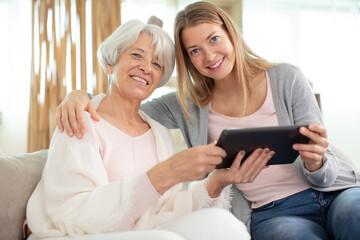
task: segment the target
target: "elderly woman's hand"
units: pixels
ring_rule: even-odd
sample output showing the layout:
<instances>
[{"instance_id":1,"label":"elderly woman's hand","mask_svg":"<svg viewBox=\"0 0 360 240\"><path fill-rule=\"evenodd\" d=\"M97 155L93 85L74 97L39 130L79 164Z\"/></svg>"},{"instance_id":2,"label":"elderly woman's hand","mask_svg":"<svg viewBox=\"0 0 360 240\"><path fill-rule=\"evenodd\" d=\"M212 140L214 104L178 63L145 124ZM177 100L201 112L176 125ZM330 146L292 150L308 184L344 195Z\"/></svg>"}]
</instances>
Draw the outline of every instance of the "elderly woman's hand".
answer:
<instances>
[{"instance_id":1,"label":"elderly woman's hand","mask_svg":"<svg viewBox=\"0 0 360 240\"><path fill-rule=\"evenodd\" d=\"M203 178L208 173L214 170L216 166L222 162L222 160L226 155L225 151L221 148L216 146L215 142L207 145L190 148L174 155L169 159L158 164L149 170L147 173L150 180L157 191L162 194L170 188L178 183L199 180Z\"/></svg>"},{"instance_id":2,"label":"elderly woman's hand","mask_svg":"<svg viewBox=\"0 0 360 240\"><path fill-rule=\"evenodd\" d=\"M309 124L308 128L304 127L300 127L300 133L310 139L310 142L307 144L294 144L293 148L298 151L303 161L306 168L311 172L318 170L322 167L324 155L328 146L329 146L329 142L327 138L327 133L326 129L323 125L319 124Z\"/></svg>"},{"instance_id":3,"label":"elderly woman's hand","mask_svg":"<svg viewBox=\"0 0 360 240\"><path fill-rule=\"evenodd\" d=\"M230 184L247 183L253 182L262 169L266 168L267 163L275 153L275 152L267 148L264 149L258 148L243 161L245 155L245 151L240 151L232 164L230 168L222 169L218 169L214 170L208 178L208 183L207 187L208 191L210 197L215 198L219 196L224 188Z\"/></svg>"},{"instance_id":4,"label":"elderly woman's hand","mask_svg":"<svg viewBox=\"0 0 360 240\"><path fill-rule=\"evenodd\" d=\"M86 131L86 125L84 117L84 111L88 111L91 115L92 118L96 121L100 120L93 105L88 96L86 92L82 90L74 90L68 94L61 104L57 107L56 118L57 125L60 131L63 132L64 128L69 136L72 137L75 132L76 137L80 139Z\"/></svg>"}]
</instances>

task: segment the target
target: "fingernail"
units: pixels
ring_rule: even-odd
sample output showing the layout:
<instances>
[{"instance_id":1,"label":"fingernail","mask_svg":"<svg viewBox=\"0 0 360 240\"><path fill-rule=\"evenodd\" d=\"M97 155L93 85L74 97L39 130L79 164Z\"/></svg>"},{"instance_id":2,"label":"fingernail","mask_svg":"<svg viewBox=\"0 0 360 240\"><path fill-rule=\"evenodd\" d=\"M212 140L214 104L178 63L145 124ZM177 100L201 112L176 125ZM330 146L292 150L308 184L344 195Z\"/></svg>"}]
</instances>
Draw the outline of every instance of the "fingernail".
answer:
<instances>
[{"instance_id":1,"label":"fingernail","mask_svg":"<svg viewBox=\"0 0 360 240\"><path fill-rule=\"evenodd\" d=\"M270 150L267 149L263 151L265 152L263 153L268 154Z\"/></svg>"},{"instance_id":2,"label":"fingernail","mask_svg":"<svg viewBox=\"0 0 360 240\"><path fill-rule=\"evenodd\" d=\"M86 131L83 127L81 130L82 133L85 133Z\"/></svg>"},{"instance_id":3,"label":"fingernail","mask_svg":"<svg viewBox=\"0 0 360 240\"><path fill-rule=\"evenodd\" d=\"M260 155L263 151L263 149L259 150L258 154Z\"/></svg>"},{"instance_id":4,"label":"fingernail","mask_svg":"<svg viewBox=\"0 0 360 240\"><path fill-rule=\"evenodd\" d=\"M240 155L245 155L245 151L243 150L241 150L240 153Z\"/></svg>"},{"instance_id":5,"label":"fingernail","mask_svg":"<svg viewBox=\"0 0 360 240\"><path fill-rule=\"evenodd\" d=\"M73 135L73 133L69 131L68 134L71 138Z\"/></svg>"},{"instance_id":6,"label":"fingernail","mask_svg":"<svg viewBox=\"0 0 360 240\"><path fill-rule=\"evenodd\" d=\"M78 139L80 139L81 138L81 134L80 133L76 133L78 134L75 134Z\"/></svg>"}]
</instances>

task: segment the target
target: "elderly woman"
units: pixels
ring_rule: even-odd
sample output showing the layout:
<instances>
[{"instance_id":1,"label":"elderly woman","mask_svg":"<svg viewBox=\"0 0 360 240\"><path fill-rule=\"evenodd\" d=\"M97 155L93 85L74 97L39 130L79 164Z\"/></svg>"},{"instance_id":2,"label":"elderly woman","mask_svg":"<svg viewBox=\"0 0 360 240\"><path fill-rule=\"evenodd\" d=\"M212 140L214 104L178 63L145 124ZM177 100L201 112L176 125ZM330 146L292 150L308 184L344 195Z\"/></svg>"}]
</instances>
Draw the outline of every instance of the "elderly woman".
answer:
<instances>
[{"instance_id":1,"label":"elderly woman","mask_svg":"<svg viewBox=\"0 0 360 240\"><path fill-rule=\"evenodd\" d=\"M212 171L225 155L224 151L212 144L189 149L174 155L174 146L170 132L139 109L141 102L150 96L155 89L165 84L170 77L174 67L175 49L170 37L159 27L134 20L121 25L116 31L103 42L98 51L98 58L110 80L110 90L105 96L95 97L93 101L101 118L99 122L94 121L86 114L88 132L82 140L72 138L56 129L51 142L47 161L42 178L28 203L27 214L28 224L32 234L29 239L54 238L72 236L78 236L82 239L92 238L97 234L108 239L117 238L135 239L140 238L157 239L250 239L245 226L228 212L219 208L229 209L230 191L228 185L235 181L234 177L242 159L241 155L230 169L214 171L208 178L201 180L208 172ZM187 187L181 183L192 181ZM157 231L146 231L154 228ZM143 230L135 232L129 230Z\"/></svg>"}]
</instances>

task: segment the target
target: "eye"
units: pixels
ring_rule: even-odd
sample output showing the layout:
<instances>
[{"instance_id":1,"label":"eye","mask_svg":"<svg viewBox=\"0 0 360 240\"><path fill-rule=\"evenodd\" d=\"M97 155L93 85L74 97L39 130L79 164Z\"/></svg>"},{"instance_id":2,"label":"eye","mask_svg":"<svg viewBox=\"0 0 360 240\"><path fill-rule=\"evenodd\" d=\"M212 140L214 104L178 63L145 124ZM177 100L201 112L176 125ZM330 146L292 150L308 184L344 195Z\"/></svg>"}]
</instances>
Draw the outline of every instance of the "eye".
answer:
<instances>
[{"instance_id":1,"label":"eye","mask_svg":"<svg viewBox=\"0 0 360 240\"><path fill-rule=\"evenodd\" d=\"M210 40L210 42L214 43L215 42L219 39L219 36L213 36Z\"/></svg>"},{"instance_id":2,"label":"eye","mask_svg":"<svg viewBox=\"0 0 360 240\"><path fill-rule=\"evenodd\" d=\"M196 49L194 49L190 51L190 55L194 55L198 54L200 50L195 48Z\"/></svg>"},{"instance_id":3,"label":"eye","mask_svg":"<svg viewBox=\"0 0 360 240\"><path fill-rule=\"evenodd\" d=\"M140 59L142 56L140 54L136 53L131 53L132 56L138 59Z\"/></svg>"},{"instance_id":4,"label":"eye","mask_svg":"<svg viewBox=\"0 0 360 240\"><path fill-rule=\"evenodd\" d=\"M161 70L162 68L161 64L157 62L154 62L152 63L155 68Z\"/></svg>"}]
</instances>

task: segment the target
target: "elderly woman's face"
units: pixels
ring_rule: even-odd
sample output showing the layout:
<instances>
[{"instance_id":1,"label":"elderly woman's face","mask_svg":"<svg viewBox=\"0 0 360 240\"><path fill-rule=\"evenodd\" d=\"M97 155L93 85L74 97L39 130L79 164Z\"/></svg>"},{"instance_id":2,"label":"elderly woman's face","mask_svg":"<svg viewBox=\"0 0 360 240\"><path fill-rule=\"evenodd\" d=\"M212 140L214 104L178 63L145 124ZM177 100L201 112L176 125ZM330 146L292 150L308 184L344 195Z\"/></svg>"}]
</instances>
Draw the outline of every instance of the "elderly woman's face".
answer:
<instances>
[{"instance_id":1,"label":"elderly woman's face","mask_svg":"<svg viewBox=\"0 0 360 240\"><path fill-rule=\"evenodd\" d=\"M120 55L114 69L117 69L116 78L113 82L114 85L111 91L117 90L122 95L136 101L142 101L149 97L156 88L162 77L163 63L158 60L156 56L154 56L155 47L152 43L152 39L148 34L142 33L134 44L131 46ZM117 89L113 89L116 85Z\"/></svg>"}]
</instances>

